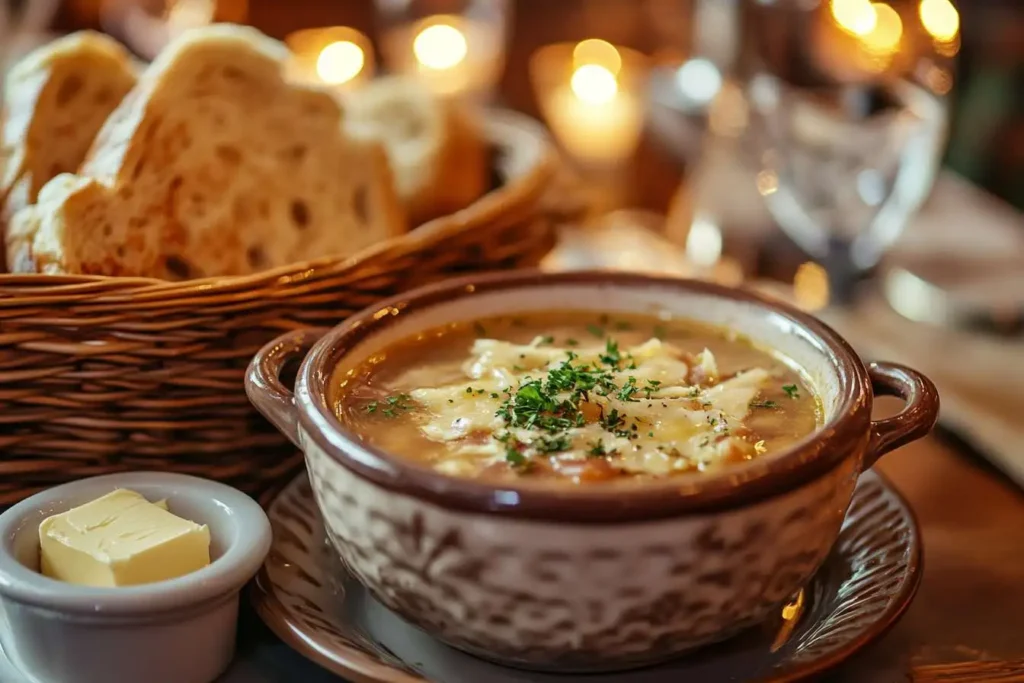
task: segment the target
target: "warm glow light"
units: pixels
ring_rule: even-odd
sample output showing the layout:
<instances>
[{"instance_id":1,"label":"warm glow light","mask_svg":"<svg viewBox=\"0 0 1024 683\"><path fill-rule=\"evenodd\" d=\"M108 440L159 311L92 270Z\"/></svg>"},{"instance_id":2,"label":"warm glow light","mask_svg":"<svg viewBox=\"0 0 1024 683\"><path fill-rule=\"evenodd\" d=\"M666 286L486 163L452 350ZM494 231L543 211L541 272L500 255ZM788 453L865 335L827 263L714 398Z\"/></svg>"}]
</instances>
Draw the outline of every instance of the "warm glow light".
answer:
<instances>
[{"instance_id":1,"label":"warm glow light","mask_svg":"<svg viewBox=\"0 0 1024 683\"><path fill-rule=\"evenodd\" d=\"M778 178L775 172L768 170L763 170L757 174L756 181L756 186L759 192L763 196L768 196L775 193L778 189Z\"/></svg>"},{"instance_id":2,"label":"warm glow light","mask_svg":"<svg viewBox=\"0 0 1024 683\"><path fill-rule=\"evenodd\" d=\"M873 30L861 37L863 44L869 51L879 54L892 54L898 49L902 36L903 28L901 19L897 11L887 4L874 2L873 6L876 16L876 24Z\"/></svg>"},{"instance_id":3,"label":"warm glow light","mask_svg":"<svg viewBox=\"0 0 1024 683\"><path fill-rule=\"evenodd\" d=\"M685 252L688 259L697 266L708 267L712 266L722 257L723 243L722 231L716 223L705 216L698 215L694 218L687 236L685 246Z\"/></svg>"},{"instance_id":4,"label":"warm glow light","mask_svg":"<svg viewBox=\"0 0 1024 683\"><path fill-rule=\"evenodd\" d=\"M845 31L857 36L864 36L870 33L875 29L877 21L876 9L869 0L831 0L830 5L831 14L837 25Z\"/></svg>"},{"instance_id":5,"label":"warm glow light","mask_svg":"<svg viewBox=\"0 0 1024 683\"><path fill-rule=\"evenodd\" d=\"M585 65L597 65L605 68L614 74L618 74L622 66L622 58L618 51L612 44L600 39L588 39L582 41L575 46L573 53L573 64L575 68Z\"/></svg>"},{"instance_id":6,"label":"warm glow light","mask_svg":"<svg viewBox=\"0 0 1024 683\"><path fill-rule=\"evenodd\" d=\"M605 67L593 64L587 64L576 69L572 76L570 84L573 93L581 100L587 103L596 105L607 103L614 99L618 91L618 84L614 74Z\"/></svg>"},{"instance_id":7,"label":"warm glow light","mask_svg":"<svg viewBox=\"0 0 1024 683\"><path fill-rule=\"evenodd\" d=\"M418 61L426 67L437 70L449 69L457 65L466 58L468 51L468 45L465 37L459 29L449 24L439 23L424 28L415 38L413 44L413 51Z\"/></svg>"},{"instance_id":8,"label":"warm glow light","mask_svg":"<svg viewBox=\"0 0 1024 683\"><path fill-rule=\"evenodd\" d=\"M182 29L205 25L213 21L216 4L214 0L174 0L167 5L166 16L168 25L176 29Z\"/></svg>"},{"instance_id":9,"label":"warm glow light","mask_svg":"<svg viewBox=\"0 0 1024 683\"><path fill-rule=\"evenodd\" d=\"M828 305L830 298L830 290L827 271L821 266L812 262L804 262L797 270L794 280L794 297L798 306L809 311L815 311L823 309Z\"/></svg>"},{"instance_id":10,"label":"warm glow light","mask_svg":"<svg viewBox=\"0 0 1024 683\"><path fill-rule=\"evenodd\" d=\"M944 95L948 94L952 87L953 81L951 73L947 70L933 65L926 72L923 79L926 86L930 88L936 95Z\"/></svg>"},{"instance_id":11,"label":"warm glow light","mask_svg":"<svg viewBox=\"0 0 1024 683\"><path fill-rule=\"evenodd\" d=\"M957 11L949 0L921 0L919 7L919 16L923 26L932 37L942 42L950 42L958 36L960 19Z\"/></svg>"},{"instance_id":12,"label":"warm glow light","mask_svg":"<svg viewBox=\"0 0 1024 683\"><path fill-rule=\"evenodd\" d=\"M316 61L316 71L318 76L323 82L336 85L348 82L357 76L362 70L365 64L365 55L361 47L350 41L337 41L329 44L322 49Z\"/></svg>"}]
</instances>

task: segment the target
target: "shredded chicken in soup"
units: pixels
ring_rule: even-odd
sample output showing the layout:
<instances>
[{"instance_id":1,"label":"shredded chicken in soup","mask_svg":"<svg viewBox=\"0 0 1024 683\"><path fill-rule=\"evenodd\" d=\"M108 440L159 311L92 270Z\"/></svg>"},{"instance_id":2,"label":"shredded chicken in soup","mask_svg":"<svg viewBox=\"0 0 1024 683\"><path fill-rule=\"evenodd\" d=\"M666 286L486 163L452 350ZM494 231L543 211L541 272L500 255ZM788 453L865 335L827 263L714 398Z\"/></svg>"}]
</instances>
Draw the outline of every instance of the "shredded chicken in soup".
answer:
<instances>
[{"instance_id":1,"label":"shredded chicken in soup","mask_svg":"<svg viewBox=\"0 0 1024 683\"><path fill-rule=\"evenodd\" d=\"M636 316L598 316L580 312L563 312L517 318L499 318L439 328L400 343L337 380L336 410L339 418L366 442L457 477L580 484L624 479L647 480L690 471L702 471L762 456L785 447L813 431L820 421L820 403L796 370L786 360L726 331L691 322Z\"/></svg>"}]
</instances>

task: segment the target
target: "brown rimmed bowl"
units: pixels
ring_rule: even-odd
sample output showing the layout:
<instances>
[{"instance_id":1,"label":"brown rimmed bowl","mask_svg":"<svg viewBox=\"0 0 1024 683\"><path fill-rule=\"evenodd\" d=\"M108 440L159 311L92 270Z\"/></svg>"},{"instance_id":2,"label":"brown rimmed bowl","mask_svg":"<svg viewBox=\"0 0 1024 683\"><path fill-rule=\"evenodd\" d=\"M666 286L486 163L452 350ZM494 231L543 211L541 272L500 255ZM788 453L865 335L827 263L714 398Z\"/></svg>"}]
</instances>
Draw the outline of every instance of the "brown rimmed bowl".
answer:
<instances>
[{"instance_id":1,"label":"brown rimmed bowl","mask_svg":"<svg viewBox=\"0 0 1024 683\"><path fill-rule=\"evenodd\" d=\"M859 474L882 455L929 432L937 417L940 400L931 381L911 369L888 363L863 364L844 339L813 317L746 292L700 282L603 272L557 274L520 272L459 279L417 290L361 312L334 329L290 332L263 349L251 363L245 386L254 405L302 449L328 537L350 572L390 609L450 645L508 665L556 671L601 671L646 665L730 636L762 619L808 581L835 542ZM665 314L727 327L787 356L800 368L824 405L824 425L789 449L715 473L683 474L646 486L614 491L599 486L557 491L452 478L366 445L333 416L331 379L398 341L438 325L504 314L512 315L566 309L589 310L611 314ZM906 406L893 418L871 420L873 395L901 396ZM285 363L304 354L293 395L278 378Z\"/></svg>"}]
</instances>

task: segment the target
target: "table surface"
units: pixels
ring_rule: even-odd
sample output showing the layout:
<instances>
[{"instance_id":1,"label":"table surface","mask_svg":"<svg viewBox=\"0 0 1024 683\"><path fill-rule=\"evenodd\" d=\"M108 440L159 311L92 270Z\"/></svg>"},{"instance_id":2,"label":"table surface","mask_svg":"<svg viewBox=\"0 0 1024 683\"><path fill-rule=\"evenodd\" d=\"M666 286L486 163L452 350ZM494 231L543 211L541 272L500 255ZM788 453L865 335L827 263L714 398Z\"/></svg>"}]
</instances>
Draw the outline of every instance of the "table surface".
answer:
<instances>
[{"instance_id":1,"label":"table surface","mask_svg":"<svg viewBox=\"0 0 1024 683\"><path fill-rule=\"evenodd\" d=\"M883 683L904 681L914 666L986 659L1018 659L1024 657L1024 493L953 439L939 433L888 455L878 467L910 502L919 520L924 542L924 576L918 595L903 619L887 635L838 668L828 680L838 683ZM221 683L335 683L342 680L311 663L276 639L247 607L243 609L238 661Z\"/></svg>"}]
</instances>

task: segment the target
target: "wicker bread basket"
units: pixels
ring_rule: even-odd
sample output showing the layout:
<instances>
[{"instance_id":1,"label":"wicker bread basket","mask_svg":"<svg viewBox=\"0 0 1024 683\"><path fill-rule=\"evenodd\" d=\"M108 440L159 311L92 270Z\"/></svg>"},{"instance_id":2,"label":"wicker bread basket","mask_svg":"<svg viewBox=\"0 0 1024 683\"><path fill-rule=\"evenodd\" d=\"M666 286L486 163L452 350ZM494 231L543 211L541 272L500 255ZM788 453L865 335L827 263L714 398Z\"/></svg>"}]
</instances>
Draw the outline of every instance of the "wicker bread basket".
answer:
<instances>
[{"instance_id":1,"label":"wicker bread basket","mask_svg":"<svg viewBox=\"0 0 1024 683\"><path fill-rule=\"evenodd\" d=\"M244 369L254 352L283 330L312 325L332 325L383 297L454 273L534 265L553 243L553 206L543 197L556 168L544 130L527 118L506 111L485 114L483 127L493 152L495 189L462 211L431 222L351 258L307 262L251 276L174 282L147 279L82 276L0 275L0 508L40 489L71 479L125 470L152 469L170 470L219 479L256 494L301 463L293 448L250 407L242 383Z\"/></svg>"}]
</instances>

